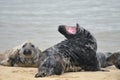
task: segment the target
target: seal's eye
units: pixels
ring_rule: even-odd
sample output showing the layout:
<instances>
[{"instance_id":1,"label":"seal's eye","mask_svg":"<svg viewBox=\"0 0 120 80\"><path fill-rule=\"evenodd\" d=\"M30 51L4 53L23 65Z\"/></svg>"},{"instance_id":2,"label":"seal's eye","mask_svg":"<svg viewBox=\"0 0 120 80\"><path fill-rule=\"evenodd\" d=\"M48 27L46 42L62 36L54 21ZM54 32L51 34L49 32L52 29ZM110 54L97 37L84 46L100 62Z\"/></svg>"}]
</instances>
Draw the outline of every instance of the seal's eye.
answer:
<instances>
[{"instance_id":1,"label":"seal's eye","mask_svg":"<svg viewBox=\"0 0 120 80\"><path fill-rule=\"evenodd\" d=\"M30 46L34 48L36 46L32 45Z\"/></svg>"},{"instance_id":2,"label":"seal's eye","mask_svg":"<svg viewBox=\"0 0 120 80\"><path fill-rule=\"evenodd\" d=\"M24 44L22 47L24 48L27 44Z\"/></svg>"}]
</instances>

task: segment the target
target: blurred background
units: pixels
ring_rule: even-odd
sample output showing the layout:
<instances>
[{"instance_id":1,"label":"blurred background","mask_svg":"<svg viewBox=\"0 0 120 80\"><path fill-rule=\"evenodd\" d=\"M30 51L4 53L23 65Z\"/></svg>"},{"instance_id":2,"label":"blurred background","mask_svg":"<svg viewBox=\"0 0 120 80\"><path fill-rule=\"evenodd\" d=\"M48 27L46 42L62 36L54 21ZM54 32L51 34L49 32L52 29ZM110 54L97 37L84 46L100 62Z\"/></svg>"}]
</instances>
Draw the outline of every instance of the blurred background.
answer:
<instances>
[{"instance_id":1,"label":"blurred background","mask_svg":"<svg viewBox=\"0 0 120 80\"><path fill-rule=\"evenodd\" d=\"M60 34L57 30L58 26L62 24L66 25L70 25L73 26L77 24L75 23L78 23L83 27L90 31L91 31L96 38L98 43L98 51L106 51L104 52L111 51L119 51L120 47L120 0L0 0L0 51L12 48L22 43L27 40L31 41L35 44L40 47L41 51L60 42L65 39L63 35Z\"/></svg>"}]
</instances>

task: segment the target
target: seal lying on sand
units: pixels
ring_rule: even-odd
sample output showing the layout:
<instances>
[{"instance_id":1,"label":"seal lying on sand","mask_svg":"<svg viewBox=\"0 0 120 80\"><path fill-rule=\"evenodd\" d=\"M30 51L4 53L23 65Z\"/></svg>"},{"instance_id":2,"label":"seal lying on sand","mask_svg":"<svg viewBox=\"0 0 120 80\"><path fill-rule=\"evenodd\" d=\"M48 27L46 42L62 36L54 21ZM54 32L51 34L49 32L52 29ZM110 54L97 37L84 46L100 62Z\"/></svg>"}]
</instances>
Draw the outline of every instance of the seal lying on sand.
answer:
<instances>
[{"instance_id":1,"label":"seal lying on sand","mask_svg":"<svg viewBox=\"0 0 120 80\"><path fill-rule=\"evenodd\" d=\"M62 33L67 39L57 44L52 47L49 48L42 52L42 54L39 61L38 73L34 76L37 77L43 77L47 76L54 75L54 74L59 75L65 72L76 71L80 71L81 69L87 71L96 71L100 70L99 64L97 60L96 54L97 46L96 40L92 35L90 32L85 29L81 27L80 28L78 24L77 25L73 27L62 25L60 25L58 29L60 33Z\"/></svg>"},{"instance_id":2,"label":"seal lying on sand","mask_svg":"<svg viewBox=\"0 0 120 80\"><path fill-rule=\"evenodd\" d=\"M108 64L107 61L106 61L109 56L113 54L109 52L104 53L102 52L97 52L96 54L99 64L100 67L104 68L112 65L110 64Z\"/></svg>"},{"instance_id":3,"label":"seal lying on sand","mask_svg":"<svg viewBox=\"0 0 120 80\"><path fill-rule=\"evenodd\" d=\"M108 57L106 61L107 61L108 64L115 65L116 67L116 68L120 69L120 52L116 52L114 53Z\"/></svg>"},{"instance_id":4,"label":"seal lying on sand","mask_svg":"<svg viewBox=\"0 0 120 80\"><path fill-rule=\"evenodd\" d=\"M3 53L5 54L1 54L3 57L2 61L0 63L1 65L8 66L12 66L27 67L37 67L38 63L39 55L40 57L41 51L37 48L39 47L37 47L33 44L32 43L27 41L28 42L26 42L21 45L16 47L11 50L8 50Z\"/></svg>"}]
</instances>

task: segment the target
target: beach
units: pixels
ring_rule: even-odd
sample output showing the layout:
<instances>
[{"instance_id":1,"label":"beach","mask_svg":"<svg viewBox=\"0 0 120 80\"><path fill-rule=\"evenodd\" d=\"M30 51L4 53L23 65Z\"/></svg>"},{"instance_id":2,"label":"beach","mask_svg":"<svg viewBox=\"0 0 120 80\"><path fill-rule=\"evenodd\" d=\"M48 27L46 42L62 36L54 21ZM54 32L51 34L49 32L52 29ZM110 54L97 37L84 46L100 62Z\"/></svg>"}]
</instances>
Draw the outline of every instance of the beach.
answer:
<instances>
[{"instance_id":1,"label":"beach","mask_svg":"<svg viewBox=\"0 0 120 80\"><path fill-rule=\"evenodd\" d=\"M36 78L34 77L37 72L37 68L28 68L16 67L18 68L14 67L6 67L0 66L0 80L120 80L120 76L119 78L120 74L119 75L120 71L120 70L117 69L113 66L106 68L110 71L108 72L104 72L100 71L94 72L73 72L65 73L61 75L57 76L59 75L55 75L48 77L40 78Z\"/></svg>"}]
</instances>

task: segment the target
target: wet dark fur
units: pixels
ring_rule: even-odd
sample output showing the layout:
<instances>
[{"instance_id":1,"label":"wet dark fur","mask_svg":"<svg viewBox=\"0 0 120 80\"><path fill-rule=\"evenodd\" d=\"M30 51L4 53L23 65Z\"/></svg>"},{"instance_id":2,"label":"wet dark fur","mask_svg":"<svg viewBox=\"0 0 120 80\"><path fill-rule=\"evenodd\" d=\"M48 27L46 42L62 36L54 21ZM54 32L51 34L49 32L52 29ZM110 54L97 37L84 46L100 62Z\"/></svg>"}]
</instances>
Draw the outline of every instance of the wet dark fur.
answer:
<instances>
[{"instance_id":1,"label":"wet dark fur","mask_svg":"<svg viewBox=\"0 0 120 80\"><path fill-rule=\"evenodd\" d=\"M63 25L59 26L59 32L63 34L67 39L59 43L54 46L49 48L42 52L43 55L41 57L39 61L38 73L34 76L37 77L43 77L47 76L54 75L54 74L59 75L65 72L74 71L80 71L81 69L87 71L96 71L100 70L99 64L96 57L97 44L95 39L91 34L90 32L81 27L80 28L78 24L77 25L77 33L75 35L67 33L65 29L65 26Z\"/></svg>"}]
</instances>

